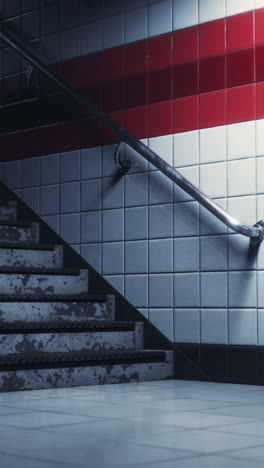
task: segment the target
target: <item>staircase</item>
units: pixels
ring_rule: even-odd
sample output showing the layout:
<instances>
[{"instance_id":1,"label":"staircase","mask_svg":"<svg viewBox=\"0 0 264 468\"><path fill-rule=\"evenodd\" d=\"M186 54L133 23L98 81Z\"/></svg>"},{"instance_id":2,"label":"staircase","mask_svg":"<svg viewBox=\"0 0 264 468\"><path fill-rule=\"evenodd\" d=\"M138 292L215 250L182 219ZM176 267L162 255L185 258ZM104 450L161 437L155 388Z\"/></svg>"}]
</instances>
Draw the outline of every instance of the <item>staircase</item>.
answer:
<instances>
[{"instance_id":1,"label":"staircase","mask_svg":"<svg viewBox=\"0 0 264 468\"><path fill-rule=\"evenodd\" d=\"M89 290L89 270L77 271L63 268L63 246L39 244L40 223L25 223L17 221L17 203L13 201L0 201L0 391L8 391L116 383L166 379L173 376L173 351L143 350L143 322L115 321L115 297L111 295L98 295Z\"/></svg>"}]
</instances>

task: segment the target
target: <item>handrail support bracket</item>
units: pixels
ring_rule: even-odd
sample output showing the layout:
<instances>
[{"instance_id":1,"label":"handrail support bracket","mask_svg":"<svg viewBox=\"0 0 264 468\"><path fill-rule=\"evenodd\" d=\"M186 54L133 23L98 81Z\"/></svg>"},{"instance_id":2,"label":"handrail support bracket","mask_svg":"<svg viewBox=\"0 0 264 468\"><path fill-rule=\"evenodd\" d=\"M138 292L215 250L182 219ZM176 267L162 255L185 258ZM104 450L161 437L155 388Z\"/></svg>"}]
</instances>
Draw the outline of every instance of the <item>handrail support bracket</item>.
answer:
<instances>
[{"instance_id":1,"label":"handrail support bracket","mask_svg":"<svg viewBox=\"0 0 264 468\"><path fill-rule=\"evenodd\" d=\"M260 233L259 237L251 237L250 241L251 245L256 245L262 242L264 238L264 221L262 220L260 220L253 226L258 228Z\"/></svg>"}]
</instances>

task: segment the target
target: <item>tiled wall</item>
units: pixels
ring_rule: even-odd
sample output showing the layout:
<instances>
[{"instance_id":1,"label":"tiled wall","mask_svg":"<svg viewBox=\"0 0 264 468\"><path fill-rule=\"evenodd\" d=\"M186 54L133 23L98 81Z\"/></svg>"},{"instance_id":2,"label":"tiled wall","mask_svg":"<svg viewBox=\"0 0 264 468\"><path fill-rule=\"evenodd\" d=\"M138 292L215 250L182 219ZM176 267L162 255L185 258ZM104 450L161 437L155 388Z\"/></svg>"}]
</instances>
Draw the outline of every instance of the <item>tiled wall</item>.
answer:
<instances>
[{"instance_id":1,"label":"tiled wall","mask_svg":"<svg viewBox=\"0 0 264 468\"><path fill-rule=\"evenodd\" d=\"M131 150L126 151L133 163L130 172L120 180L115 178L116 168L113 162L115 145L81 148L75 141L70 151L47 155L2 163L2 179L13 189L85 258L137 307L170 339L177 342L264 345L262 330L264 326L264 245L257 248L250 247L247 239L228 230L188 196ZM256 75L255 18L261 18L264 2L257 0L197 1L163 0L157 2L133 1L133 9L126 9L132 2L106 2L92 26L67 24L64 33L58 31L58 24L47 22L52 31L44 28L42 34L56 34L60 41L60 58L67 58L129 43L134 47L151 35L156 42L155 55L147 57L155 69L164 70L155 80L161 85L154 90L164 89L168 63L161 64L167 50L162 41L168 40L171 30L183 38L190 37L199 22L199 35L195 33L195 48L201 50L203 30L210 39L218 30L209 22L217 20L217 25L233 24L237 19L252 18L252 42L233 46L227 50L239 48L239 52L228 52L222 49L217 37L204 43L214 49L207 53L219 63L223 60L227 66L221 91L217 90L216 77L207 67L210 60L192 56L187 46L191 43L183 39L184 55L179 58L180 64L187 62L200 67L194 95L188 87L181 96L172 95L169 101L157 94L155 103L149 102L150 92L143 108L131 106L127 111L131 118L131 129L153 149L194 183L224 206L236 217L253 224L264 216L264 121L261 114L256 114L256 89L261 88L261 76ZM61 13L55 14L59 2L53 2L42 9L42 24L48 13L61 24ZM250 65L243 67L243 83L236 81L236 72L245 50ZM81 49L81 39L84 29L88 33L84 42L90 50ZM69 39L71 47L64 45L73 33L79 46L73 49L74 41ZM242 34L236 36L244 40L247 35L245 25ZM62 1L59 11L66 5L73 3ZM193 110L194 101L197 105L197 119ZM62 55L63 46L68 52L68 56ZM227 112L232 107L233 119ZM240 32L241 25L233 29ZM219 108L223 120L219 121ZM140 66L136 60L133 66Z\"/></svg>"}]
</instances>

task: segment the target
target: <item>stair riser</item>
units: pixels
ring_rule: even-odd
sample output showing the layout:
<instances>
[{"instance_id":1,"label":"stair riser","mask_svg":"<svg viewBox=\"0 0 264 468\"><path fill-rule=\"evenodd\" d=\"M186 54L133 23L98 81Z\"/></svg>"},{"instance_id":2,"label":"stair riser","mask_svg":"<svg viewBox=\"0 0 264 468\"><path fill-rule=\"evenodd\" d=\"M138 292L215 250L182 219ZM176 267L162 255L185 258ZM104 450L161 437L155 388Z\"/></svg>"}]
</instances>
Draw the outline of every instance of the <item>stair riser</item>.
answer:
<instances>
[{"instance_id":1,"label":"stair riser","mask_svg":"<svg viewBox=\"0 0 264 468\"><path fill-rule=\"evenodd\" d=\"M54 275L21 274L0 274L0 294L74 294L84 293L88 291L88 272L82 270L80 276Z\"/></svg>"},{"instance_id":2,"label":"stair riser","mask_svg":"<svg viewBox=\"0 0 264 468\"><path fill-rule=\"evenodd\" d=\"M6 225L0 226L0 242L5 242L14 243L14 244L23 242L24 243L39 243L39 225L36 223L34 223L29 227L10 226Z\"/></svg>"},{"instance_id":3,"label":"stair riser","mask_svg":"<svg viewBox=\"0 0 264 468\"><path fill-rule=\"evenodd\" d=\"M13 202L11 201L7 203L9 204L3 205L0 204L0 220L1 222L6 221L10 221L15 222L17 219L17 207L16 202Z\"/></svg>"},{"instance_id":4,"label":"stair riser","mask_svg":"<svg viewBox=\"0 0 264 468\"><path fill-rule=\"evenodd\" d=\"M109 296L106 302L100 303L37 303L28 303L24 302L14 303L0 303L0 322L6 321L10 322L14 321L33 322L46 322L50 320L65 320L69 321L98 320L114 320L114 300L113 296Z\"/></svg>"},{"instance_id":5,"label":"stair riser","mask_svg":"<svg viewBox=\"0 0 264 468\"><path fill-rule=\"evenodd\" d=\"M52 251L31 250L15 249L0 249L0 265L3 267L8 267L10 266L18 268L28 267L43 268L63 268L63 249L60 245Z\"/></svg>"},{"instance_id":6,"label":"stair riser","mask_svg":"<svg viewBox=\"0 0 264 468\"><path fill-rule=\"evenodd\" d=\"M142 325L138 323L135 331L110 331L88 332L77 332L69 333L65 332L57 333L39 333L12 335L13 334L0 335L0 355L24 353L56 352L86 351L91 350L93 351L119 349L141 349L143 346Z\"/></svg>"},{"instance_id":7,"label":"stair riser","mask_svg":"<svg viewBox=\"0 0 264 468\"><path fill-rule=\"evenodd\" d=\"M165 362L159 363L145 363L135 364L113 365L82 367L76 367L49 369L26 370L16 371L6 371L0 372L0 391L8 391L70 387L105 384L124 383L150 381L167 379L173 376L173 356L172 352L167 352L167 358Z\"/></svg>"}]
</instances>

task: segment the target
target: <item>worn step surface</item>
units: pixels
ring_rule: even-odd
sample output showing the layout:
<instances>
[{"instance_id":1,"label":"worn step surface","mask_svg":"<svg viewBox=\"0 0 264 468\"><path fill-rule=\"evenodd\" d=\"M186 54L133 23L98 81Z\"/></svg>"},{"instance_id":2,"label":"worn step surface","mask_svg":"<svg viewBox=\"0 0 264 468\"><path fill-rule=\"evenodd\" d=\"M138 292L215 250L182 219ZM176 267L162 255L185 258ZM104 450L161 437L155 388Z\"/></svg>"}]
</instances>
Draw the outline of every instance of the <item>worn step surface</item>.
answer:
<instances>
[{"instance_id":1,"label":"worn step surface","mask_svg":"<svg viewBox=\"0 0 264 468\"><path fill-rule=\"evenodd\" d=\"M141 349L143 346L143 323L137 322L121 322L113 321L99 322L95 321L77 322L51 322L40 323L36 322L26 323L21 322L9 323L0 323L0 355L20 353L45 353L83 351L94 350L131 349Z\"/></svg>"},{"instance_id":2,"label":"worn step surface","mask_svg":"<svg viewBox=\"0 0 264 468\"><path fill-rule=\"evenodd\" d=\"M0 200L0 222L16 222L17 218L17 203L14 201L12 201Z\"/></svg>"},{"instance_id":3,"label":"worn step surface","mask_svg":"<svg viewBox=\"0 0 264 468\"><path fill-rule=\"evenodd\" d=\"M46 248L43 246L22 243L17 246L12 245L12 243L0 243L0 263L1 267L28 268L50 268L63 269L63 246L55 246Z\"/></svg>"},{"instance_id":4,"label":"worn step surface","mask_svg":"<svg viewBox=\"0 0 264 468\"><path fill-rule=\"evenodd\" d=\"M99 321L104 320L114 320L115 316L114 309L115 305L114 296L85 294L73 295L47 295L43 294L25 295L15 294L13 295L0 295L0 323L8 321L11 322L17 321L32 322L43 322L59 320L76 321L95 320Z\"/></svg>"},{"instance_id":5,"label":"worn step surface","mask_svg":"<svg viewBox=\"0 0 264 468\"><path fill-rule=\"evenodd\" d=\"M173 376L173 353L169 351L159 351L143 350L143 322L115 322L115 297L111 295L92 295L88 288L88 270L65 269L63 261L63 246L43 245L39 243L40 223L25 223L17 220L17 202L5 202L0 201L0 391L9 391L115 383L167 379Z\"/></svg>"},{"instance_id":6,"label":"worn step surface","mask_svg":"<svg viewBox=\"0 0 264 468\"><path fill-rule=\"evenodd\" d=\"M24 354L0 356L0 391L28 390L33 389L66 387L88 385L94 385L112 383L123 383L167 379L172 377L173 373L173 351L130 350L114 351L63 353L45 353L22 355Z\"/></svg>"},{"instance_id":7,"label":"worn step surface","mask_svg":"<svg viewBox=\"0 0 264 468\"><path fill-rule=\"evenodd\" d=\"M88 292L88 271L84 270L79 271L69 270L43 269L29 269L9 268L11 269L0 268L0 294L44 294L48 295L55 294L76 294Z\"/></svg>"},{"instance_id":8,"label":"worn step surface","mask_svg":"<svg viewBox=\"0 0 264 468\"><path fill-rule=\"evenodd\" d=\"M27 224L29 223L7 222L2 221L0 225L0 242L7 242L15 244L20 243L39 243L39 224L37 223Z\"/></svg>"}]
</instances>

